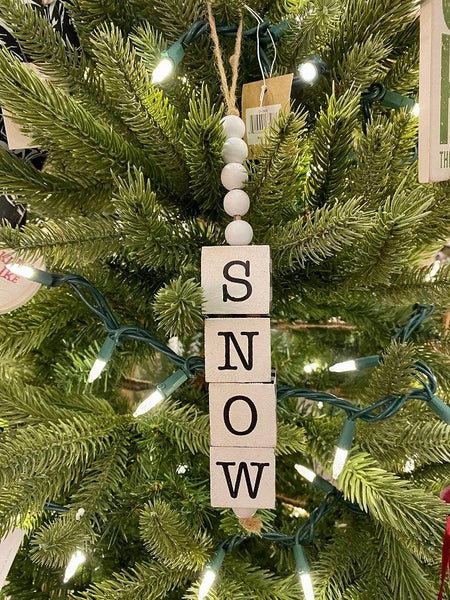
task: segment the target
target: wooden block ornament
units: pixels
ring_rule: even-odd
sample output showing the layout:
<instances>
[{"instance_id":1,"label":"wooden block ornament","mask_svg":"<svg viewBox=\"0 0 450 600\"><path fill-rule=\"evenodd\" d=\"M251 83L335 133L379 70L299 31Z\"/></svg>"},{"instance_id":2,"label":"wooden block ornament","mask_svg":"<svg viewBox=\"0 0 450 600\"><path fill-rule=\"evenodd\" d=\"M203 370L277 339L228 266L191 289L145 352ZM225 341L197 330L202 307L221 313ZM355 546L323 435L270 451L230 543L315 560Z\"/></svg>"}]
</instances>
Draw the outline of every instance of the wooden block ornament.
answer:
<instances>
[{"instance_id":1,"label":"wooden block ornament","mask_svg":"<svg viewBox=\"0 0 450 600\"><path fill-rule=\"evenodd\" d=\"M210 383L209 390L210 427L211 446L236 447L275 447L277 436L276 411L276 391L274 383Z\"/></svg>"},{"instance_id":2,"label":"wooden block ornament","mask_svg":"<svg viewBox=\"0 0 450 600\"><path fill-rule=\"evenodd\" d=\"M270 318L213 318L205 320L205 377L207 382L265 382L270 383L272 374L271 365L270 330Z\"/></svg>"},{"instance_id":3,"label":"wooden block ornament","mask_svg":"<svg viewBox=\"0 0 450 600\"><path fill-rule=\"evenodd\" d=\"M211 504L215 507L222 507L239 508L244 507L256 509L261 508L275 508L275 456L273 448L212 447L210 457L211 483Z\"/></svg>"},{"instance_id":4,"label":"wooden block ornament","mask_svg":"<svg viewBox=\"0 0 450 600\"><path fill-rule=\"evenodd\" d=\"M249 246L253 233L251 225L242 219L249 209L249 197L243 189L248 177L243 163L247 157L247 146L243 140L245 125L237 115L228 115L222 120L226 140L222 154L226 164L221 175L222 183L228 191L224 200L224 209L233 219L224 232L229 247L207 247L202 249L202 284L205 299L204 313L208 316L205 321L205 378L209 383L211 439L210 470L212 507L232 507L237 517L249 519L258 508L275 508L276 389L272 377L270 335L271 276L270 251L269 246Z\"/></svg>"},{"instance_id":5,"label":"wooden block ornament","mask_svg":"<svg viewBox=\"0 0 450 600\"><path fill-rule=\"evenodd\" d=\"M201 284L204 291L205 303L203 309L204 313L210 315L266 315L270 313L271 293L271 275L270 252L269 246L227 246L222 247L204 247L202 251L201 274Z\"/></svg>"}]
</instances>

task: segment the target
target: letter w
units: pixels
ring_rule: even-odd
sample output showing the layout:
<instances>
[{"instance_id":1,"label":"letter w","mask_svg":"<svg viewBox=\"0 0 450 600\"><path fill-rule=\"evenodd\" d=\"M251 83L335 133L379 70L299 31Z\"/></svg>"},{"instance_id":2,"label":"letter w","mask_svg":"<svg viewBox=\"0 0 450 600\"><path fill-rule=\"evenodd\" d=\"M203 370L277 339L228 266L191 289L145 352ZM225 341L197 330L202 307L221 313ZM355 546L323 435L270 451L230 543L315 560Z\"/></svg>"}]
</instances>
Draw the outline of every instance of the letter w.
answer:
<instances>
[{"instance_id":1,"label":"letter w","mask_svg":"<svg viewBox=\"0 0 450 600\"><path fill-rule=\"evenodd\" d=\"M268 463L249 462L251 466L257 466L258 468L254 484L253 486L252 484L248 466L246 462L240 462L238 468L234 486L233 485L230 472L230 467L236 465L236 462L216 462L216 465L222 466L230 495L234 500L238 496L243 474L244 476L247 487L248 494L251 499L256 499L259 490L264 468L270 464Z\"/></svg>"}]
</instances>

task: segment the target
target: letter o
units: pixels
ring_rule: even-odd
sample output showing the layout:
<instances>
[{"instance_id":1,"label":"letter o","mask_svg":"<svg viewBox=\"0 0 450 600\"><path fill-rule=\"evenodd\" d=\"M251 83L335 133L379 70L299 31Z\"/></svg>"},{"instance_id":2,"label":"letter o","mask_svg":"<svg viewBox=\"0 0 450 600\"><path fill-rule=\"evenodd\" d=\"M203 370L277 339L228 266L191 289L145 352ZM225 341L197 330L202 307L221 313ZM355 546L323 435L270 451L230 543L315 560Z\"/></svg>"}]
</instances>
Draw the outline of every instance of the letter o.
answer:
<instances>
[{"instance_id":1,"label":"letter o","mask_svg":"<svg viewBox=\"0 0 450 600\"><path fill-rule=\"evenodd\" d=\"M258 418L257 410L255 404L247 397L238 395L228 399L224 407L223 416L225 425L232 434L241 436L250 434L255 429L257 424ZM232 426L230 418L230 411L232 406L235 402L240 400L246 402L250 409L251 413L251 420L250 424L247 429L241 431L237 430Z\"/></svg>"}]
</instances>

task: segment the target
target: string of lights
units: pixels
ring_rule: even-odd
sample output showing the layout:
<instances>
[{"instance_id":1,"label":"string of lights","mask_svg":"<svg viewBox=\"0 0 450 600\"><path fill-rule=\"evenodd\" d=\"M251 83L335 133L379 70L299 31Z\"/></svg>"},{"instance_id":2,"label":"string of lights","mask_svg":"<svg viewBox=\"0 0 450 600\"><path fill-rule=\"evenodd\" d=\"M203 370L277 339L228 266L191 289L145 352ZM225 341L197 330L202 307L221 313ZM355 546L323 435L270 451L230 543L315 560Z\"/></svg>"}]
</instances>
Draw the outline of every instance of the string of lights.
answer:
<instances>
[{"instance_id":1,"label":"string of lights","mask_svg":"<svg viewBox=\"0 0 450 600\"><path fill-rule=\"evenodd\" d=\"M346 500L341 491L312 471L300 465L296 465L297 471L304 476L308 473L307 479L317 487L326 493L324 501L312 511L310 515L301 525L293 535L284 534L274 531L248 535L247 537L233 536L220 543L211 561L206 565L202 580L199 587L198 600L204 600L211 589L215 581L226 554L230 553L239 545L250 540L265 540L269 542L292 548L295 557L296 569L303 591L306 600L314 600L314 593L309 565L304 546L313 544L315 536L315 529L318 523L333 510L341 502L358 514L365 514L359 506ZM314 475L312 479L310 474Z\"/></svg>"},{"instance_id":2,"label":"string of lights","mask_svg":"<svg viewBox=\"0 0 450 600\"><path fill-rule=\"evenodd\" d=\"M204 35L210 35L210 26L207 21L201 20L195 22L180 38L166 50L162 52L160 61L153 71L152 78L152 83L157 84L161 83L168 78L182 61L184 57L186 48L192 43ZM267 46L280 38L284 31L289 28L289 21L283 21L275 25L270 25L270 21L264 21L257 26L243 31L241 36L245 39L251 39L258 43L261 61L267 75L270 71L271 63L267 56L266 51ZM230 38L235 38L238 30L238 25L233 25L217 24L217 31L218 35Z\"/></svg>"},{"instance_id":3,"label":"string of lights","mask_svg":"<svg viewBox=\"0 0 450 600\"><path fill-rule=\"evenodd\" d=\"M74 274L61 275L51 273L19 263L7 266L13 273L52 288L65 284L69 285L90 310L102 321L107 333L107 338L100 350L89 377L91 381L101 374L117 346L128 338L148 344L171 360L179 369L172 375L157 386L156 390L137 407L133 416L137 417L147 412L162 400L168 397L190 377L204 370L204 359L199 357L181 357L143 328L135 325L121 326L102 293L85 278ZM353 442L357 420L374 423L393 417L409 399L426 401L428 405L445 423L450 424L450 408L436 395L437 382L430 368L418 359L411 368L411 374L417 383L416 387L399 396L388 396L367 407L360 408L349 401L329 393L282 385L277 388L278 401L291 397L299 397L317 402L322 402L345 412L346 419L338 441L333 466L333 478L337 479L343 469ZM326 494L325 501L315 509L293 536L272 532L261 533L256 537L293 548L296 568L306 600L315 600L310 571L304 546L313 543L315 527L340 501L345 502L353 511L362 512L360 507L345 500L342 493L330 483L306 467L295 465L297 472ZM227 554L237 546L253 536L244 538L233 536L220 544L211 562L207 565L197 598L203 600L207 595ZM393 337L394 340L407 341L418 326L432 315L434 308L430 305L416 304L407 323L399 329ZM85 559L85 555L78 549L70 559L63 581L68 581ZM61 513L67 512L67 507L48 501L44 509ZM381 358L377 355L369 357L370 366L376 365Z\"/></svg>"},{"instance_id":4,"label":"string of lights","mask_svg":"<svg viewBox=\"0 0 450 600\"><path fill-rule=\"evenodd\" d=\"M204 372L204 359L200 357L181 357L144 328L136 325L120 326L110 306L101 292L84 277L73 274L61 275L55 274L18 263L8 265L9 270L16 274L51 288L59 287L64 284L69 285L90 310L103 322L107 335L89 374L87 382L92 383L102 374L113 354L115 348L128 339L148 344L155 350L165 356L179 368L167 379L158 385L155 391L138 406L134 414L137 417L147 412L164 399L169 397L178 387L198 372Z\"/></svg>"},{"instance_id":5,"label":"string of lights","mask_svg":"<svg viewBox=\"0 0 450 600\"><path fill-rule=\"evenodd\" d=\"M198 20L173 44L161 53L160 61L152 73L152 83L159 84L168 79L182 61L187 47L204 35L210 35L210 24L204 20ZM388 108L397 110L404 108L417 117L419 113L419 105L413 97L403 95L388 89L381 82L374 82L367 90L361 93L362 131L367 134L367 124L371 122L371 114L372 106L376 101ZM250 39L258 43L258 51L264 72L267 76L271 70L271 63L266 52L269 45L279 40L285 31L290 28L290 22L286 20L272 26L269 21L263 21L258 26L242 31L243 39ZM293 88L301 90L310 88L316 84L321 76L326 76L330 74L330 68L324 60L314 53L298 65L293 82ZM238 25L234 24L229 25L219 24L216 32L221 36L235 39L238 29Z\"/></svg>"}]
</instances>

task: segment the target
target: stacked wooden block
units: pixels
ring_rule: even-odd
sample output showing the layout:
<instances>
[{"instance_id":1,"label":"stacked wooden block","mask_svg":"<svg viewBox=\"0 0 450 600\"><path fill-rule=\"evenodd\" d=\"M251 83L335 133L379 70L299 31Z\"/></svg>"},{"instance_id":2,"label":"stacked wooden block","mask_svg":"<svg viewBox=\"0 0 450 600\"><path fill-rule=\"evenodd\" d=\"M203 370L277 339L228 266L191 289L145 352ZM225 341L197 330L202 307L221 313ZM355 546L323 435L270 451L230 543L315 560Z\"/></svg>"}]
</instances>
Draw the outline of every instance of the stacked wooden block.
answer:
<instances>
[{"instance_id":1,"label":"stacked wooden block","mask_svg":"<svg viewBox=\"0 0 450 600\"><path fill-rule=\"evenodd\" d=\"M205 346L206 380L209 384L209 395L211 438L210 472L211 476L211 506L232 508L239 517L249 517L259 508L273 508L275 504L276 389L271 364L270 324L271 282L270 250L268 246L221 246L202 248L202 285L205 296Z\"/></svg>"}]
</instances>

